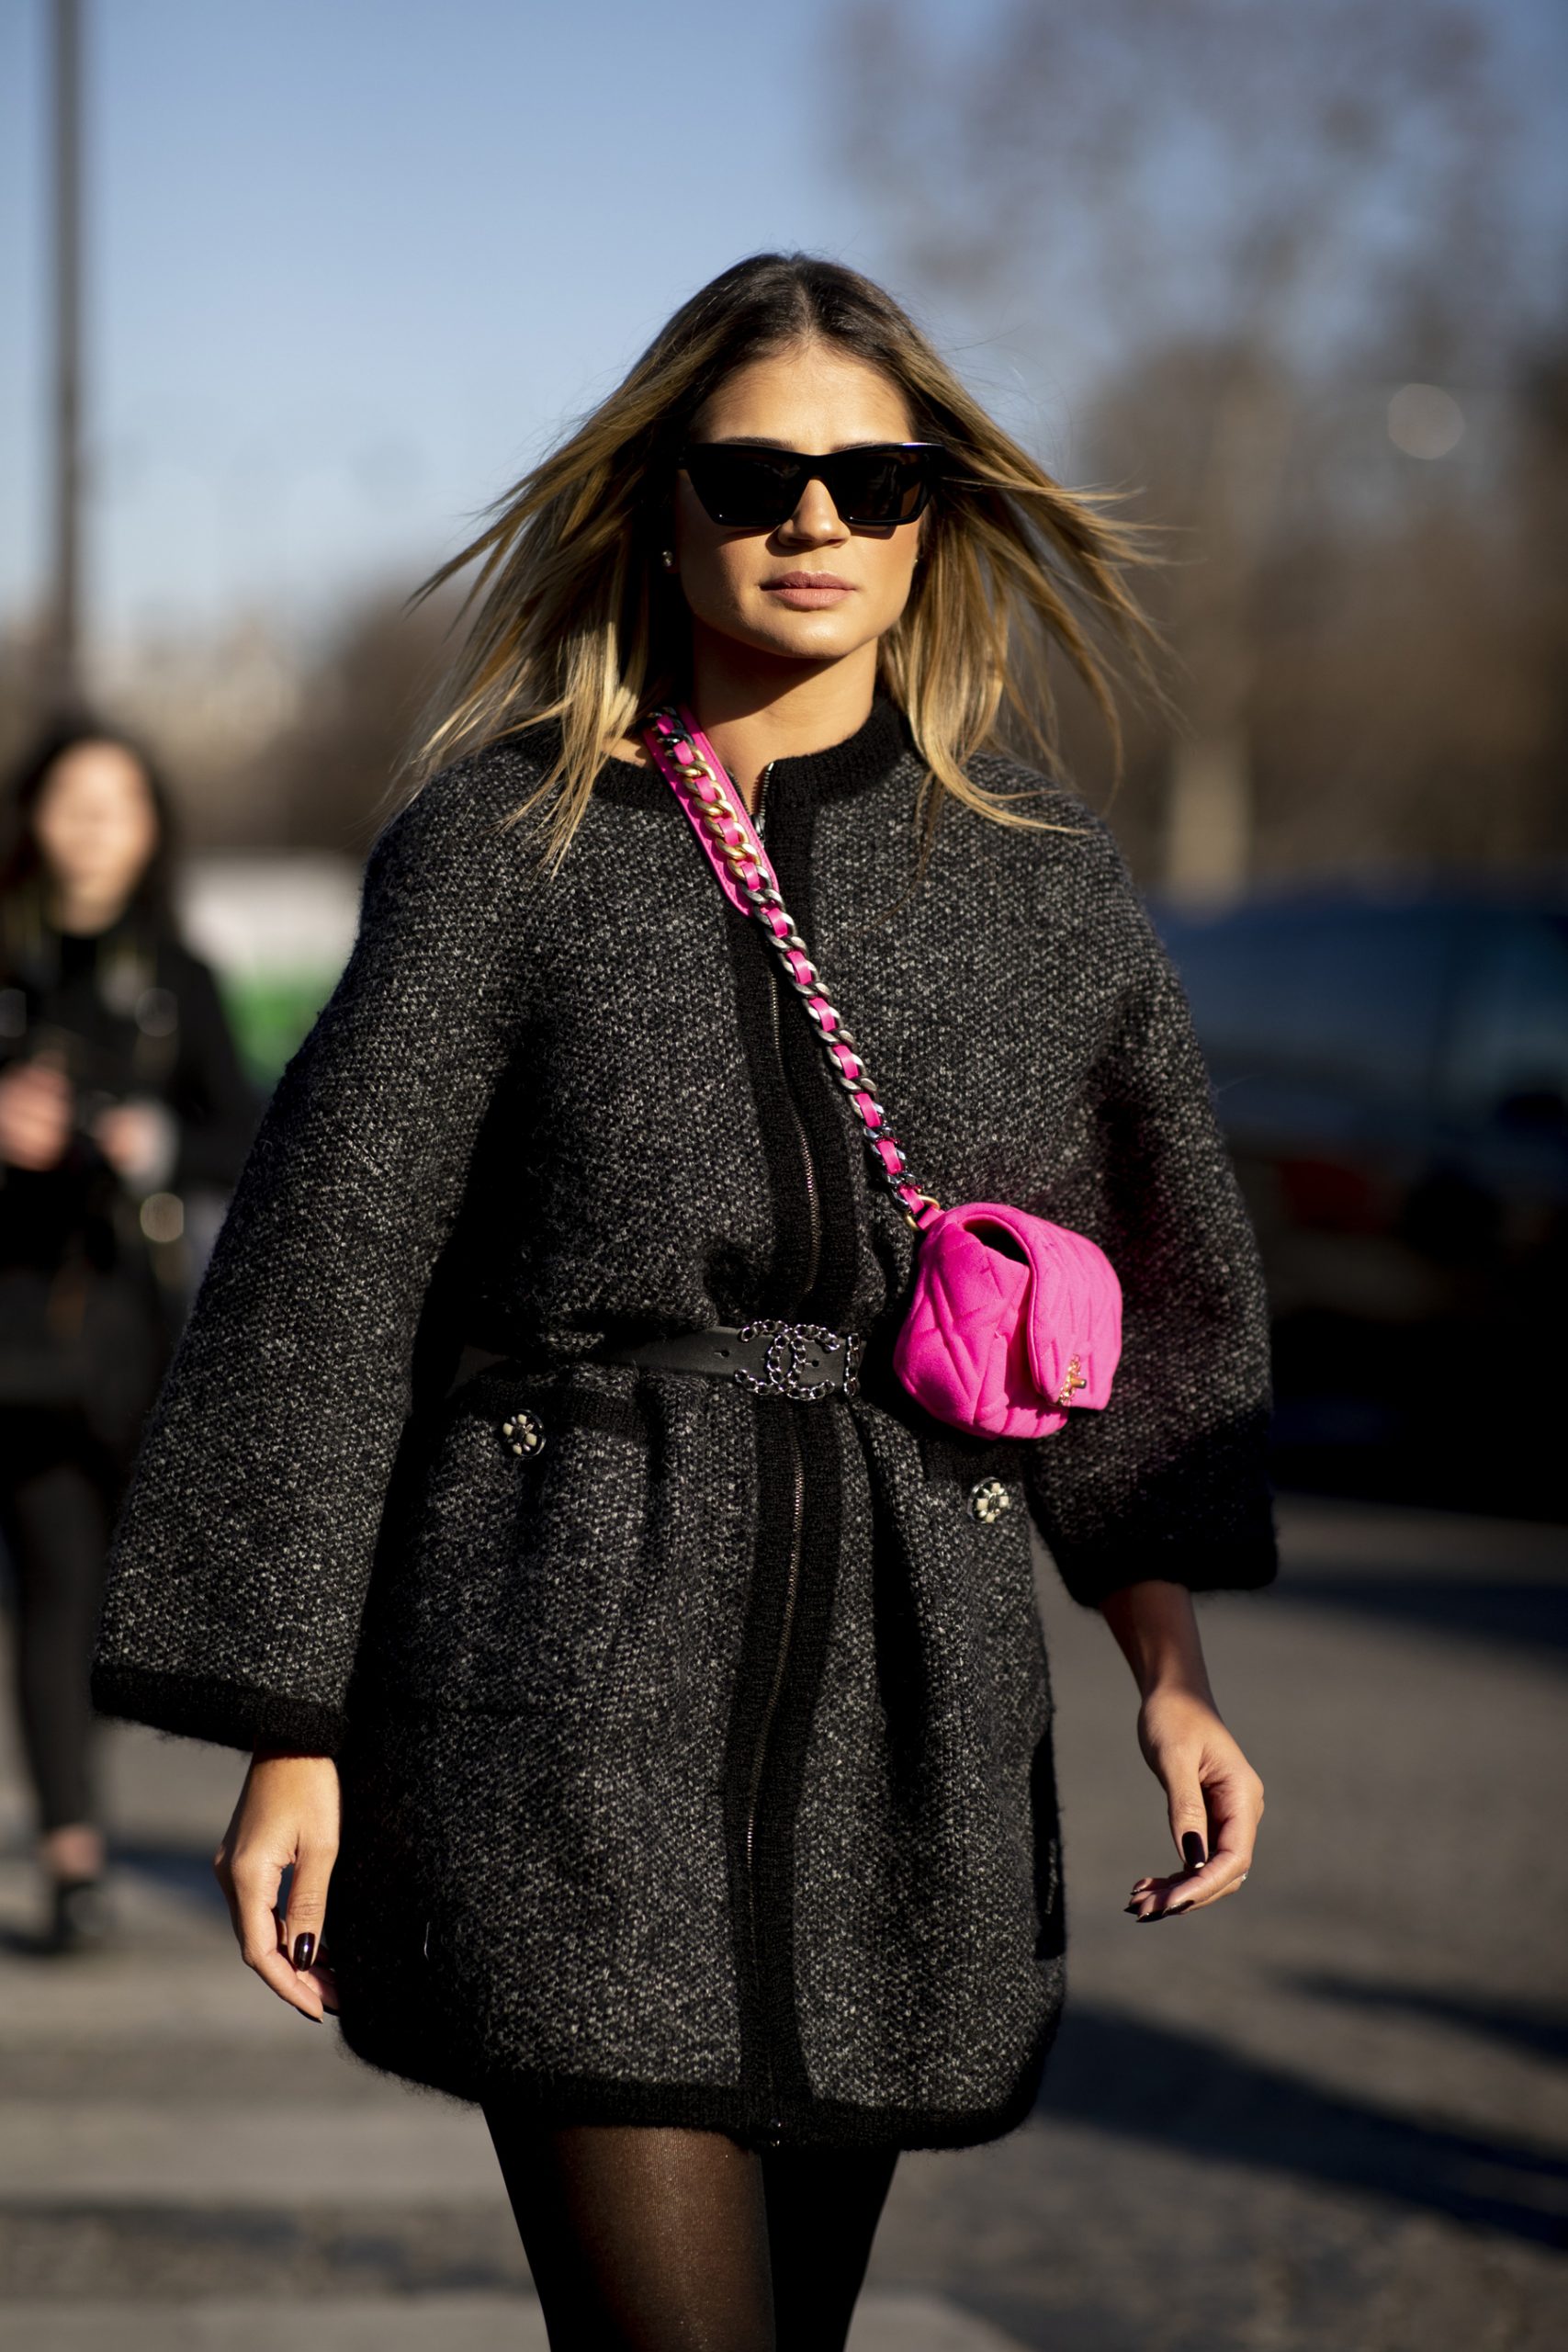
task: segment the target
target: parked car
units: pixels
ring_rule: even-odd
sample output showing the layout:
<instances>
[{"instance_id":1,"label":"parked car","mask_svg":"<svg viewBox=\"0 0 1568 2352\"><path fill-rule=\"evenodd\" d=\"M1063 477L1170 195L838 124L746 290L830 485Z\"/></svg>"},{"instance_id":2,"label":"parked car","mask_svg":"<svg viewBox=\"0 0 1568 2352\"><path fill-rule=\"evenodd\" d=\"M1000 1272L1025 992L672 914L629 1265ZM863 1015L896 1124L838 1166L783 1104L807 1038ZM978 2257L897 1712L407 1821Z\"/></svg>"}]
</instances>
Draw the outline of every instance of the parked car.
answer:
<instances>
[{"instance_id":1,"label":"parked car","mask_svg":"<svg viewBox=\"0 0 1568 2352\"><path fill-rule=\"evenodd\" d=\"M1323 892L1259 897L1210 918L1156 909L1156 919L1189 993L1228 1140L1259 1235L1274 1311L1280 1457L1284 1474L1320 1475L1565 1516L1563 1333L1568 1297L1568 887L1501 891Z\"/></svg>"}]
</instances>

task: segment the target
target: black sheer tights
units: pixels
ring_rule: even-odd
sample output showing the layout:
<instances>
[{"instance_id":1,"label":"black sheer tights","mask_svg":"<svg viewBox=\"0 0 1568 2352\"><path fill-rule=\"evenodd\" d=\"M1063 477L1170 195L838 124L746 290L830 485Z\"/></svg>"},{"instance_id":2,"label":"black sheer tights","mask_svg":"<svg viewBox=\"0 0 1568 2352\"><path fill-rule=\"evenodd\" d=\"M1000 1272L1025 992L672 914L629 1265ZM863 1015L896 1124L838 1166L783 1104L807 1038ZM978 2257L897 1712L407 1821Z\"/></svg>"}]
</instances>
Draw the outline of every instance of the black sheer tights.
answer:
<instances>
[{"instance_id":1,"label":"black sheer tights","mask_svg":"<svg viewBox=\"0 0 1568 2352\"><path fill-rule=\"evenodd\" d=\"M590 2126L545 2131L491 2106L485 2112L546 2319L552 2352L841 2352L897 2152L750 2151L722 2132L671 2128Z\"/></svg>"}]
</instances>

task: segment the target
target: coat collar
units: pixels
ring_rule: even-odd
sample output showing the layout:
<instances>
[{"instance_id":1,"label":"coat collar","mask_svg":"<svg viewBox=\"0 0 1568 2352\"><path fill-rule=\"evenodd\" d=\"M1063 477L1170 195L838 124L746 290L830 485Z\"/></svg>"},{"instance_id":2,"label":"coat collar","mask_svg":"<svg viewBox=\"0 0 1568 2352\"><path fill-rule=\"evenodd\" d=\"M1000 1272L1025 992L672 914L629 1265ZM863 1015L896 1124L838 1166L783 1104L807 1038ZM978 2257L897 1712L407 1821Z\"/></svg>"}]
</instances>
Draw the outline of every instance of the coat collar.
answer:
<instances>
[{"instance_id":1,"label":"coat collar","mask_svg":"<svg viewBox=\"0 0 1568 2352\"><path fill-rule=\"evenodd\" d=\"M775 759L770 770L768 786L771 805L805 798L835 799L858 794L883 781L913 745L903 713L886 692L877 693L866 721L849 738L817 752ZM594 797L617 805L674 805L667 785L651 770L628 761L610 758L603 766L594 786Z\"/></svg>"}]
</instances>

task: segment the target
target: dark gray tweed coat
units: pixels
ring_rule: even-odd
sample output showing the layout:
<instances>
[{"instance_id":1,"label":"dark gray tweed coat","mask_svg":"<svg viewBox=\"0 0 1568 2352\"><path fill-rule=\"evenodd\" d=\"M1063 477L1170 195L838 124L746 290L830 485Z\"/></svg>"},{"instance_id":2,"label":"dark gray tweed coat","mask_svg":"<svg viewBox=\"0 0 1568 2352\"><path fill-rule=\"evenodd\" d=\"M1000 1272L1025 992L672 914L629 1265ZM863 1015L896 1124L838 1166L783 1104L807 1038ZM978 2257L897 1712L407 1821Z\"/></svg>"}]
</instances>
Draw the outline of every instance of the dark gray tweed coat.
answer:
<instances>
[{"instance_id":1,"label":"dark gray tweed coat","mask_svg":"<svg viewBox=\"0 0 1568 2352\"><path fill-rule=\"evenodd\" d=\"M728 908L664 783L628 763L609 763L565 869L543 882L530 830L494 828L538 775L543 736L528 732L450 767L384 827L367 862L358 942L334 994L276 1088L146 1434L117 1535L93 1680L103 1711L243 1748L264 1737L337 1754L345 1808L328 1924L347 2041L366 2061L470 2098L521 2092L545 2119L689 2123L788 2143L961 2144L996 2136L1027 2112L1060 2009L1064 1932L1046 1662L1032 1589L1028 1513L1082 1603L1139 1577L1252 1588L1274 1571L1265 1465L1266 1329L1258 1268L1179 992L1104 827L1026 772L980 760L986 781L1032 787L1066 831L1016 832L950 808L918 888L911 810L919 774L898 714L885 699L848 742L770 770L763 823L787 901L831 980L919 1175L942 1199L1004 1198L1081 1228L1110 1253L1126 1290L1126 1349L1111 1407L1038 1443L970 1442L923 1419L878 1362L906 1295L912 1235L879 1189L800 1008L779 996L761 933ZM872 1335L863 1398L785 1403L708 1378L583 1362L597 1342L742 1320L763 1313ZM543 1451L519 1457L500 1425L519 1406L539 1417ZM1012 1506L984 1521L968 1499L994 1476Z\"/></svg>"}]
</instances>

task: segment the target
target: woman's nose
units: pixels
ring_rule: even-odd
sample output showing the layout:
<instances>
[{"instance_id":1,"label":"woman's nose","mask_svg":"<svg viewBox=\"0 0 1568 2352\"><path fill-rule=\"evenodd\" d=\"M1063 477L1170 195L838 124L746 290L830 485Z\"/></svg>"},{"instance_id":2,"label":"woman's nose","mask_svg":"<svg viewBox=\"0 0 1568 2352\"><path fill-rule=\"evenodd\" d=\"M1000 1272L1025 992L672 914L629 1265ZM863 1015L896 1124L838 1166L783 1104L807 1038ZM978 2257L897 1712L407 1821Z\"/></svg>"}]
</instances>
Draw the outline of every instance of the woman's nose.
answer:
<instances>
[{"instance_id":1,"label":"woman's nose","mask_svg":"<svg viewBox=\"0 0 1568 2352\"><path fill-rule=\"evenodd\" d=\"M807 481L795 512L782 529L782 534L796 544L819 544L846 537L847 532L825 484L816 480Z\"/></svg>"}]
</instances>

